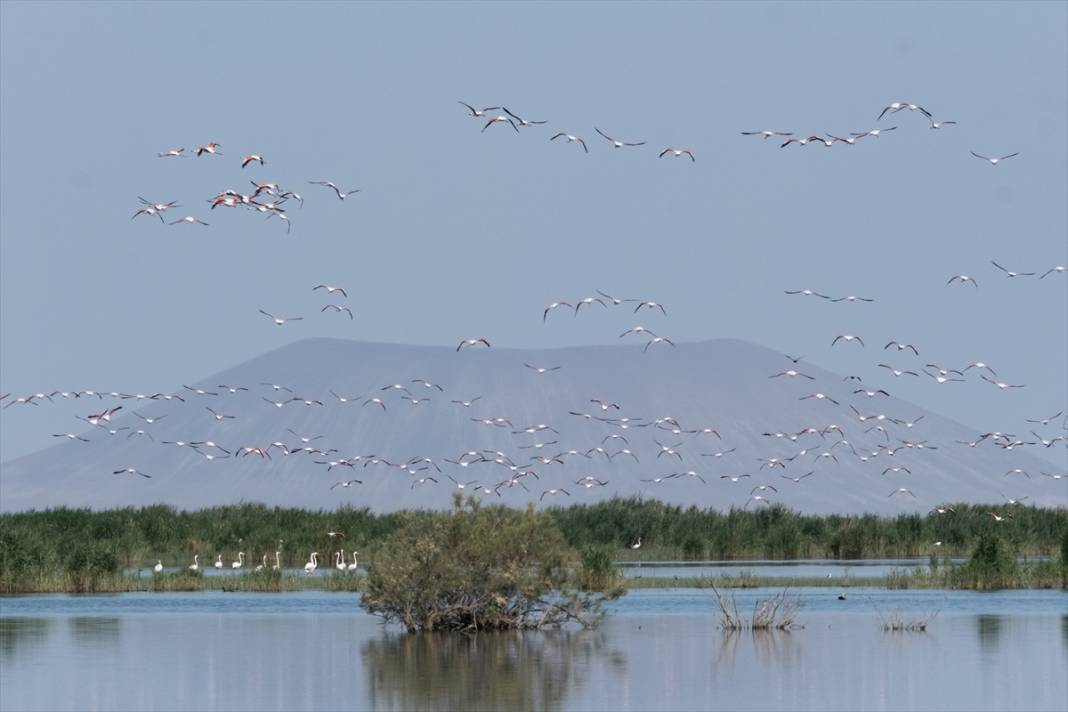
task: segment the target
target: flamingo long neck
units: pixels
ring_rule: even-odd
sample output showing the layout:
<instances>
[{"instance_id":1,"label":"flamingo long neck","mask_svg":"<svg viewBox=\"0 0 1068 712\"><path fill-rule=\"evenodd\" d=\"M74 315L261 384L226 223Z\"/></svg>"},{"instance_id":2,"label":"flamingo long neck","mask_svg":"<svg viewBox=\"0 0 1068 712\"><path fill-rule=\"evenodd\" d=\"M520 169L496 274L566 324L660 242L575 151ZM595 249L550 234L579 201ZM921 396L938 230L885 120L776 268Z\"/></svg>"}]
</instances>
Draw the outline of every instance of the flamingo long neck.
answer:
<instances>
[{"instance_id":1,"label":"flamingo long neck","mask_svg":"<svg viewBox=\"0 0 1068 712\"><path fill-rule=\"evenodd\" d=\"M279 558L280 552L276 551L276 566L280 568L280 562Z\"/></svg>"},{"instance_id":2,"label":"flamingo long neck","mask_svg":"<svg viewBox=\"0 0 1068 712\"><path fill-rule=\"evenodd\" d=\"M198 565L198 555L195 554L194 559L194 565Z\"/></svg>"}]
</instances>

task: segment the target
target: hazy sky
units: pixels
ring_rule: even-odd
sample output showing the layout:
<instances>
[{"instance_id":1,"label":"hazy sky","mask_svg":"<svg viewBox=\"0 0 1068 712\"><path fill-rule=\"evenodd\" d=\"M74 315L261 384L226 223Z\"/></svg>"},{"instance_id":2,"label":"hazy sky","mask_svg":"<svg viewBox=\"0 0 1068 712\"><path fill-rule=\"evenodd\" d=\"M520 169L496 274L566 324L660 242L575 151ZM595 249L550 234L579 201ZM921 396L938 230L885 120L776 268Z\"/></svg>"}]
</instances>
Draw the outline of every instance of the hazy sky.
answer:
<instances>
[{"instance_id":1,"label":"hazy sky","mask_svg":"<svg viewBox=\"0 0 1068 712\"><path fill-rule=\"evenodd\" d=\"M0 3L0 390L18 393L57 389L169 390L293 340L321 335L452 346L462 337L487 335L496 346L557 346L615 342L620 329L640 322L681 342L731 335L799 355L845 374L864 368L874 384L978 428L1023 432L1022 419L1050 416L1068 401L1068 275L1008 280L989 263L1040 273L1068 259L1068 9L1066 3L648 4L180 4L20 3ZM50 445L49 433L69 430L84 404L0 410L0 460ZM290 208L293 230L242 210L210 210L206 200L224 188L246 189L248 178L278 182L305 195L305 206ZM981 359L994 365L1002 379L1029 387L1006 393L975 379L952 388L879 376L873 364L962 366ZM669 316L565 315L541 324L541 310L551 301L592 295L596 289L665 303ZM788 148L738 132L768 128L810 133L863 131L881 125L901 128L855 146ZM515 133L503 124L482 132L457 101L507 107L549 124ZM169 216L197 215L212 226L162 226L151 216L130 220L140 196L184 205ZM346 286L357 318L317 313L326 300L310 288L322 281ZM883 106L894 100L914 101L958 125L934 132L917 111L875 120ZM834 304L782 294L800 287L876 298L875 304ZM156 152L215 140L225 156L158 160ZM363 191L343 202L308 181L322 177ZM917 344L920 360L880 350L890 338ZM547 138L560 129L585 137L591 152ZM614 151L592 127L647 146ZM828 346L842 333L863 335L867 350ZM655 157L668 145L691 148L698 161ZM994 168L970 156L969 152L1021 155ZM258 310L307 318L276 329ZM981 288L943 284L960 273L976 276ZM268 165L239 168L243 153L262 153Z\"/></svg>"}]
</instances>

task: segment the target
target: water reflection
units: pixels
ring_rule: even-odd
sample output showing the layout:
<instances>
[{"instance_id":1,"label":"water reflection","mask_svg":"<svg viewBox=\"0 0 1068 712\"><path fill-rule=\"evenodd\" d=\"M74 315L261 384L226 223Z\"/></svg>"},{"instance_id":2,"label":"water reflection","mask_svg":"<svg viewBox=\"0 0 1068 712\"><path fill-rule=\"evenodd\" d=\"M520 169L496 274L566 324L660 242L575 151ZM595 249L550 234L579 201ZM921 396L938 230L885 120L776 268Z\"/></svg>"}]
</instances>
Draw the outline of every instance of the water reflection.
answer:
<instances>
[{"instance_id":1,"label":"water reflection","mask_svg":"<svg viewBox=\"0 0 1068 712\"><path fill-rule=\"evenodd\" d=\"M976 617L976 627L979 639L980 649L985 653L993 653L997 651L1002 633L1003 615L984 614Z\"/></svg>"},{"instance_id":2,"label":"water reflection","mask_svg":"<svg viewBox=\"0 0 1068 712\"><path fill-rule=\"evenodd\" d=\"M362 653L371 708L392 710L433 709L541 710L560 709L569 691L581 684L594 658L606 658L615 669L625 672L626 659L622 652L607 650L604 636L596 632L553 631L542 633L485 633L473 636L454 634L386 634L363 644Z\"/></svg>"},{"instance_id":3,"label":"water reflection","mask_svg":"<svg viewBox=\"0 0 1068 712\"><path fill-rule=\"evenodd\" d=\"M10 659L15 655L19 648L29 648L31 651L40 647L48 635L51 623L51 619L32 617L20 617L18 618L0 618L0 663L7 665L11 663Z\"/></svg>"},{"instance_id":4,"label":"water reflection","mask_svg":"<svg viewBox=\"0 0 1068 712\"><path fill-rule=\"evenodd\" d=\"M77 644L114 648L117 644L119 639L120 619L116 617L78 616L67 619L72 637Z\"/></svg>"}]
</instances>

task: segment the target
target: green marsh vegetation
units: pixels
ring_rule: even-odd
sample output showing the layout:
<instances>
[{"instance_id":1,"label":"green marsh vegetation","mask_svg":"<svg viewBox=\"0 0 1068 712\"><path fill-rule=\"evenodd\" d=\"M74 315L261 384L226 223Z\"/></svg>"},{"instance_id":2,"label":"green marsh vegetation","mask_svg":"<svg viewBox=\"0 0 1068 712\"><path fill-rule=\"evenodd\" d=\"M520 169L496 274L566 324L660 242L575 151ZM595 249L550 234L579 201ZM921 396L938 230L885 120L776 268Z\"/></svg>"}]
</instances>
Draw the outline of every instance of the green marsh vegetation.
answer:
<instances>
[{"instance_id":1,"label":"green marsh vegetation","mask_svg":"<svg viewBox=\"0 0 1068 712\"><path fill-rule=\"evenodd\" d=\"M1044 587L1068 584L1068 510L1016 506L1012 521L996 523L986 514L990 507L958 505L947 515L803 515L777 505L754 511L684 508L653 501L614 499L599 503L537 510L559 530L563 543L579 554L574 565L580 589L607 590L622 585L615 563L621 560L843 559L930 556L931 571L901 571L876 584L897 587L987 588L1000 586ZM97 511L61 508L0 515L0 592L175 590L221 589L225 586L260 586L243 590L286 590L309 587L356 591L365 577L348 574L309 577L285 575L280 582L269 576L199 577L170 572L154 584L149 576L132 576L125 572L148 567L161 559L165 567L184 572L198 553L201 569L209 568L220 553L227 569L239 550L246 552L245 571L250 572L266 553L270 566L279 550L282 568L300 571L312 551L320 552L322 570L331 570L335 550L359 550L361 566L373 570L381 551L404 526L437 520L441 512L418 511L375 514L366 509L344 507L331 511L273 508L251 503L183 512L164 505ZM681 586L752 587L770 582L740 573L728 579L661 580L648 578L626 581L628 587ZM873 585L872 579L789 580L788 585ZM975 565L949 566L944 557L979 555ZM1051 557L1045 561L1016 562L1021 557ZM784 585L784 579L773 579L769 585ZM630 549L640 536L642 548ZM241 578L243 583L219 580Z\"/></svg>"}]
</instances>

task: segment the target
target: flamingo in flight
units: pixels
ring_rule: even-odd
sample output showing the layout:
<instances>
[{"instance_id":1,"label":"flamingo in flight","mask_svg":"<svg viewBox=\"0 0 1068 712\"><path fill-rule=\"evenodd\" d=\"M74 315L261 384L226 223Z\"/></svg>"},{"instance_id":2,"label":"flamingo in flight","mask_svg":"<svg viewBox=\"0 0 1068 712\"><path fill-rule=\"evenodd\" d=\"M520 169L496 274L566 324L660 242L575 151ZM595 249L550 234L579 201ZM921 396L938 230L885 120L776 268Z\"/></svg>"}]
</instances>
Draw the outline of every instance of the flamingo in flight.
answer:
<instances>
[{"instance_id":1,"label":"flamingo in flight","mask_svg":"<svg viewBox=\"0 0 1068 712\"><path fill-rule=\"evenodd\" d=\"M491 347L490 341L483 337L468 339L464 339L457 345L456 351L459 352L462 348L474 346L481 344L488 348Z\"/></svg>"},{"instance_id":2,"label":"flamingo in flight","mask_svg":"<svg viewBox=\"0 0 1068 712\"><path fill-rule=\"evenodd\" d=\"M611 142L615 148L628 147L635 147L645 145L646 141L636 142L626 142L615 139L611 137L599 129L595 127L595 131L604 138Z\"/></svg>"},{"instance_id":3,"label":"flamingo in flight","mask_svg":"<svg viewBox=\"0 0 1068 712\"><path fill-rule=\"evenodd\" d=\"M679 157L685 155L689 157L693 163L695 160L693 153L688 149L676 149L671 147L667 147L660 153L658 157L661 158L670 153L675 157Z\"/></svg>"},{"instance_id":4,"label":"flamingo in flight","mask_svg":"<svg viewBox=\"0 0 1068 712\"><path fill-rule=\"evenodd\" d=\"M332 189L340 200L343 200L356 193L360 192L360 189L353 189L347 192L343 192L333 181L324 181L320 180L318 181L309 181L310 184L319 185Z\"/></svg>"},{"instance_id":5,"label":"flamingo in flight","mask_svg":"<svg viewBox=\"0 0 1068 712\"><path fill-rule=\"evenodd\" d=\"M1014 153L1004 156L992 158L981 155L973 151L969 151L972 155L988 162L993 166L997 166L1000 162L1019 155L1019 152Z\"/></svg>"},{"instance_id":6,"label":"flamingo in flight","mask_svg":"<svg viewBox=\"0 0 1068 712\"><path fill-rule=\"evenodd\" d=\"M296 321L303 320L303 317L277 317L261 309L260 308L259 312L264 315L270 318L277 326L281 326L290 321Z\"/></svg>"},{"instance_id":7,"label":"flamingo in flight","mask_svg":"<svg viewBox=\"0 0 1068 712\"><path fill-rule=\"evenodd\" d=\"M549 139L551 141L561 137L565 137L567 143L575 142L580 143L586 153L588 153L588 146L582 138L562 132L556 134Z\"/></svg>"}]
</instances>

